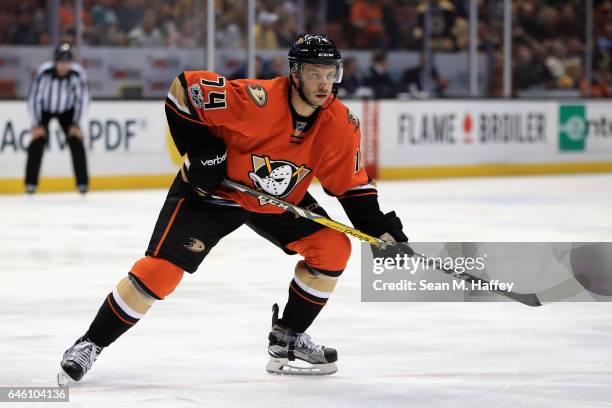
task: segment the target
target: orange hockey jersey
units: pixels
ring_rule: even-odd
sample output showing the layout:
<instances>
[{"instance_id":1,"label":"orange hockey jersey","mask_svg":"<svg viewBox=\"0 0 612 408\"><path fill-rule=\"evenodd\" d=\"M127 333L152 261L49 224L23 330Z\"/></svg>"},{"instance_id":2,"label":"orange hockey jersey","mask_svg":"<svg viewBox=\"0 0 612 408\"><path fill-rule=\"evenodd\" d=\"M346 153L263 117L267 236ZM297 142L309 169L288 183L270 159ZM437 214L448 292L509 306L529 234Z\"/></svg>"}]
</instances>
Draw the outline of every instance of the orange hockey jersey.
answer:
<instances>
[{"instance_id":1,"label":"orange hockey jersey","mask_svg":"<svg viewBox=\"0 0 612 408\"><path fill-rule=\"evenodd\" d=\"M193 127L181 150L190 151L189 145L201 137L217 137L222 139L227 149L227 178L255 188L294 204L301 201L315 176L327 191L338 196L348 191L368 184L368 176L360 165L360 137L359 120L337 99L326 109L318 110L309 118L299 117L290 105L290 83L288 77L281 77L270 80L243 79L230 81L215 73L206 71L186 71L173 81L166 102L167 107L184 120L200 126L207 131L197 131L197 126ZM284 211L272 205L261 203L255 198L227 188L223 187L215 190L213 196L233 201L249 211L265 213L279 213Z\"/></svg>"}]
</instances>

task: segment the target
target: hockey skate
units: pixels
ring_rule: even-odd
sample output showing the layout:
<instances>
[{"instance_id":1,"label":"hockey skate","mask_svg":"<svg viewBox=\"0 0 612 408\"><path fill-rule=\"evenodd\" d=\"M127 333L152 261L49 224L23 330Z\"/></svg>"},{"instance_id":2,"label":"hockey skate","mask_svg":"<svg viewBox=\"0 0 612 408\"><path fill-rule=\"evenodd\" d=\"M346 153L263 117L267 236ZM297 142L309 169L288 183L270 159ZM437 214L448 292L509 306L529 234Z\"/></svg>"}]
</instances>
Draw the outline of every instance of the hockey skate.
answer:
<instances>
[{"instance_id":1,"label":"hockey skate","mask_svg":"<svg viewBox=\"0 0 612 408\"><path fill-rule=\"evenodd\" d=\"M313 342L308 334L304 333L296 333L290 328L279 325L278 320L278 315L279 309L277 303L273 307L272 329L269 335L269 341L268 352L271 357L265 369L270 373L279 374L304 375L327 375L335 373L337 369L336 363L337 359L337 353L335 349L318 345Z\"/></svg>"},{"instance_id":2,"label":"hockey skate","mask_svg":"<svg viewBox=\"0 0 612 408\"><path fill-rule=\"evenodd\" d=\"M64 353L60 370L57 376L58 385L63 387L64 386L71 382L77 382L83 377L92 366L97 357L102 352L102 347L97 346L95 343L81 337Z\"/></svg>"}]
</instances>

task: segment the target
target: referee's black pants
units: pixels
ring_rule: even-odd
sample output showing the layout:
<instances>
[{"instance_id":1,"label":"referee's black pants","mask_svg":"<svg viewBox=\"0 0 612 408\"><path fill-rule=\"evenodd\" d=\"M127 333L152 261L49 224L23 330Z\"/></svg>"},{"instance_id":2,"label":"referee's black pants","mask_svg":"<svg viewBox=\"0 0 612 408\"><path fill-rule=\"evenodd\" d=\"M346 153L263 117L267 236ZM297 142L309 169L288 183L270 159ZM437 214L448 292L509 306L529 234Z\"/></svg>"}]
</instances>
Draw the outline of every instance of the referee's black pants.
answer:
<instances>
[{"instance_id":1,"label":"referee's black pants","mask_svg":"<svg viewBox=\"0 0 612 408\"><path fill-rule=\"evenodd\" d=\"M74 172L77 186L88 186L88 175L85 151L83 141L77 137L69 137L68 131L72 124L73 111L72 110L57 114L53 114L48 112L42 112L42 121L41 125L45 128L45 136L37 138L32 140L28 148L26 167L25 185L38 186L39 174L40 168L45 147L49 140L49 134L48 127L49 123L52 118L57 118L66 138L71 153Z\"/></svg>"}]
</instances>

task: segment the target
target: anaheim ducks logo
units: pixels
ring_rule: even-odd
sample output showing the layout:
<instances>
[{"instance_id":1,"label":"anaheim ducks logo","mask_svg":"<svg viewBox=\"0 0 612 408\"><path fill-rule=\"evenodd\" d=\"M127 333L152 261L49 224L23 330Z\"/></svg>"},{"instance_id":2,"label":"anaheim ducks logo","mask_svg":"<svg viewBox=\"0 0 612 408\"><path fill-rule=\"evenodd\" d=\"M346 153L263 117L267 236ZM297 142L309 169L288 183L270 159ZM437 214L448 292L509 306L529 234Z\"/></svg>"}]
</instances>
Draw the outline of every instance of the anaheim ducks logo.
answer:
<instances>
[{"instance_id":1,"label":"anaheim ducks logo","mask_svg":"<svg viewBox=\"0 0 612 408\"><path fill-rule=\"evenodd\" d=\"M201 240L194 238L189 238L185 244L183 246L187 249L193 252L200 253L204 251L205 249L205 245Z\"/></svg>"},{"instance_id":2,"label":"anaheim ducks logo","mask_svg":"<svg viewBox=\"0 0 612 408\"><path fill-rule=\"evenodd\" d=\"M247 84L245 85L247 92L255 104L260 107L264 107L268 101L268 97L267 92L263 86L256 84Z\"/></svg>"},{"instance_id":3,"label":"anaheim ducks logo","mask_svg":"<svg viewBox=\"0 0 612 408\"><path fill-rule=\"evenodd\" d=\"M303 165L299 167L290 162L282 160L270 160L268 156L261 157L253 154L252 157L254 171L249 172L249 176L253 181L256 188L260 188L269 194L281 198L285 197L291 193L297 184L303 180L312 170ZM260 200L260 205L266 204Z\"/></svg>"}]
</instances>

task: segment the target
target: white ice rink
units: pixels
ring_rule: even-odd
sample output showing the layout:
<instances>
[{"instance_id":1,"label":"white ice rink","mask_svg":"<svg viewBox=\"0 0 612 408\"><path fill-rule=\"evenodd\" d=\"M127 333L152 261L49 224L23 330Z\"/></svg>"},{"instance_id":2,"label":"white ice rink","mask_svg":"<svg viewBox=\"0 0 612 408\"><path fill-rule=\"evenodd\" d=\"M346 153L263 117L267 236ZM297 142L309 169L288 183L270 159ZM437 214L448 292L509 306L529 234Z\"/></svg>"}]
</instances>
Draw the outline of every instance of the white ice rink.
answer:
<instances>
[{"instance_id":1,"label":"white ice rink","mask_svg":"<svg viewBox=\"0 0 612 408\"><path fill-rule=\"evenodd\" d=\"M310 331L315 341L339 349L339 372L331 377L301 378L271 376L265 372L267 339L273 302L284 303L297 256L289 257L244 226L217 245L195 275L187 276L169 299L156 303L140 323L103 352L83 381L70 389L70 407L428 407L612 407L612 303L570 303L531 308L515 303L360 303L359 243L353 241L354 254L330 301ZM93 193L83 198L74 193L0 197L0 386L51 386L64 350L85 331L104 298L143 253L166 192L162 190ZM464 179L442 181L388 182L378 184L383 210L397 210L412 241L612 241L612 175L581 175L577 176ZM314 193L333 218L346 221L339 204L314 187ZM15 407L61 407L62 403L18 403Z\"/></svg>"}]
</instances>

